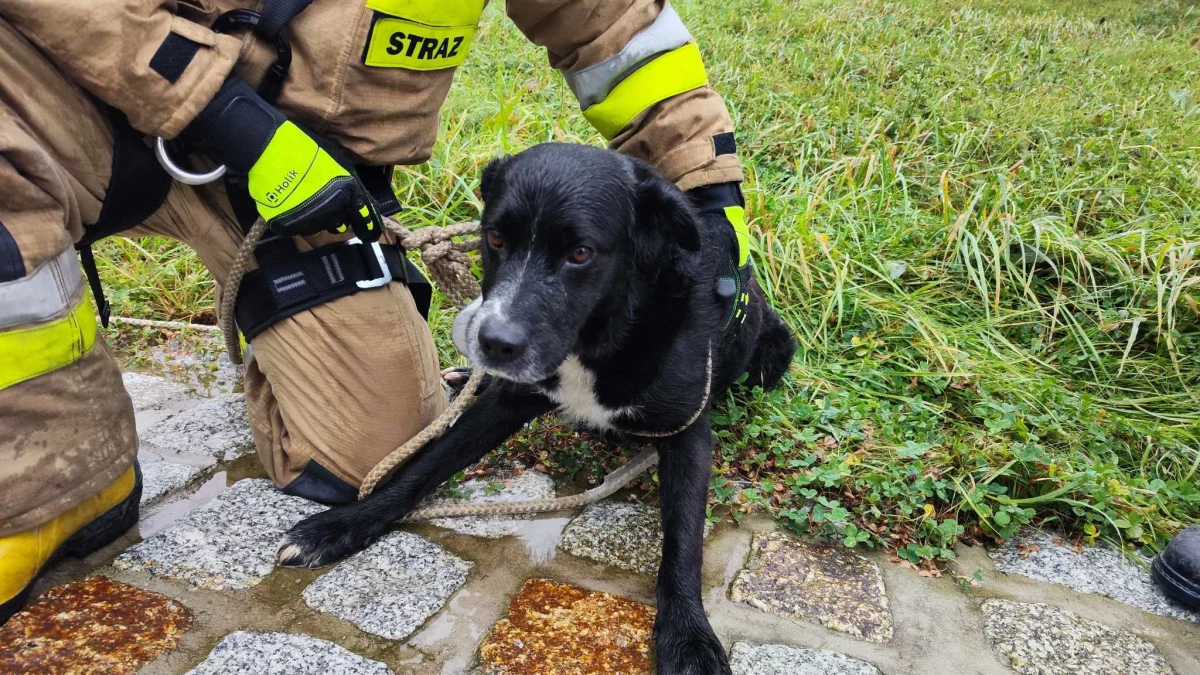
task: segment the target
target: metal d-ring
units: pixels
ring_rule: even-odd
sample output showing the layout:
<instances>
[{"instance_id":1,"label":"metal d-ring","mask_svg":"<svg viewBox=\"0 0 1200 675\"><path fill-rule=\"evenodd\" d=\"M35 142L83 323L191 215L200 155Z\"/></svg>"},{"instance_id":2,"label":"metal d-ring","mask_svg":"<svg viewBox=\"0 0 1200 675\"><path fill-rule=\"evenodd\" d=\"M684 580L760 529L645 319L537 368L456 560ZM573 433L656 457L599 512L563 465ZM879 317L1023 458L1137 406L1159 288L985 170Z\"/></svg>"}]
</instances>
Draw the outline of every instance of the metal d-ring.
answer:
<instances>
[{"instance_id":1,"label":"metal d-ring","mask_svg":"<svg viewBox=\"0 0 1200 675\"><path fill-rule=\"evenodd\" d=\"M186 170L174 162L167 152L165 139L157 137L155 141L155 153L157 160L164 170L174 179L186 185L198 186L214 182L222 178L226 172L226 166L222 165L206 173L194 173Z\"/></svg>"}]
</instances>

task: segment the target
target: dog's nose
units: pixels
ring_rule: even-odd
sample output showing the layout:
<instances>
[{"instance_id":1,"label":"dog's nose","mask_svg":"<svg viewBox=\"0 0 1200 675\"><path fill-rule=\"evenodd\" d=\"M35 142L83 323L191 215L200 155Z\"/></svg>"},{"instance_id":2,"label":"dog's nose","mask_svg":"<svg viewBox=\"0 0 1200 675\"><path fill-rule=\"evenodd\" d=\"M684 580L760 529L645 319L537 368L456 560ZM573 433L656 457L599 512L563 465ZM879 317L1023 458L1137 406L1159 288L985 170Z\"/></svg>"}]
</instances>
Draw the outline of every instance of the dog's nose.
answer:
<instances>
[{"instance_id":1,"label":"dog's nose","mask_svg":"<svg viewBox=\"0 0 1200 675\"><path fill-rule=\"evenodd\" d=\"M494 317L490 317L481 324L479 331L479 343L484 354L492 364L500 364L512 362L524 354L528 346L528 336L524 328L510 321L498 320Z\"/></svg>"}]
</instances>

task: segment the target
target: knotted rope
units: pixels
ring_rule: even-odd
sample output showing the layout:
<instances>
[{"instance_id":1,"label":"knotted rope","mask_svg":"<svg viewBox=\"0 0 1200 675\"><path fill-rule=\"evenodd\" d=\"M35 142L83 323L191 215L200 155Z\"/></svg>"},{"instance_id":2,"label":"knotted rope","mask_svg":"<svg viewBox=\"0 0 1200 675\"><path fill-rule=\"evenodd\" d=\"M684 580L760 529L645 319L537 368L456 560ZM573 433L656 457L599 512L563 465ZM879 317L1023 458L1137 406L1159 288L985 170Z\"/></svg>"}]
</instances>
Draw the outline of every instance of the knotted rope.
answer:
<instances>
[{"instance_id":1,"label":"knotted rope","mask_svg":"<svg viewBox=\"0 0 1200 675\"><path fill-rule=\"evenodd\" d=\"M471 270L471 261L467 252L479 249L480 239L476 238L463 241L455 241L456 237L478 234L479 222L467 222L442 227L428 226L413 231L386 217L384 221L385 229L394 234L405 250L420 252L422 260L440 291L457 307L462 307L481 294L481 289Z\"/></svg>"},{"instance_id":2,"label":"knotted rope","mask_svg":"<svg viewBox=\"0 0 1200 675\"><path fill-rule=\"evenodd\" d=\"M388 217L384 222L385 229L395 235L405 250L419 250L422 259L438 287L455 305L461 307L480 294L481 289L470 269L471 263L468 252L479 248L479 238L455 242L456 238L477 233L479 222L468 222L442 227L431 226L411 231ZM517 515L553 512L579 508L608 497L627 485L632 479L657 462L657 450L648 447L627 463L609 474L599 486L577 495L519 502L475 504L448 504L424 508L409 513L404 520L410 521L452 517ZM380 461L369 473L358 493L360 500L372 493L380 481L405 462L424 445L442 435L474 400L485 374L482 369L475 368L460 393L446 410L428 426ZM236 365L243 362L234 311L238 289L267 226L265 220L259 219L248 232L231 267L227 281L222 291L219 320L229 357ZM684 427L688 426L702 413L708 402L709 392L707 386L698 412ZM711 349L707 369L711 381ZM667 436L678 432L642 435Z\"/></svg>"}]
</instances>

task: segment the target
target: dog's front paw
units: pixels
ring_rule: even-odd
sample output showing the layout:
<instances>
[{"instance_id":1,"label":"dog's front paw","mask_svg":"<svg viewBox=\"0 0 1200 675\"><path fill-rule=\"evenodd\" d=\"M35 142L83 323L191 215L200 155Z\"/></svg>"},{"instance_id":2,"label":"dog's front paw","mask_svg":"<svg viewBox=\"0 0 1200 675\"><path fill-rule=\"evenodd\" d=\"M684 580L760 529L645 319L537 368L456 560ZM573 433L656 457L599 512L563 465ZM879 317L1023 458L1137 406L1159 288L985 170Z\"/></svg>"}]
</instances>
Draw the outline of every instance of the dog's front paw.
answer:
<instances>
[{"instance_id":1,"label":"dog's front paw","mask_svg":"<svg viewBox=\"0 0 1200 675\"><path fill-rule=\"evenodd\" d=\"M731 675L731 671L724 648L705 620L703 626L695 626L685 627L684 622L673 622L663 619L661 613L655 627L655 638L657 657L657 675Z\"/></svg>"},{"instance_id":2,"label":"dog's front paw","mask_svg":"<svg viewBox=\"0 0 1200 675\"><path fill-rule=\"evenodd\" d=\"M290 529L281 540L278 546L276 558L279 565L290 567L305 567L314 569L325 566L366 548L379 537L380 532L373 530L365 530L348 517L344 508L335 508L307 518Z\"/></svg>"}]
</instances>

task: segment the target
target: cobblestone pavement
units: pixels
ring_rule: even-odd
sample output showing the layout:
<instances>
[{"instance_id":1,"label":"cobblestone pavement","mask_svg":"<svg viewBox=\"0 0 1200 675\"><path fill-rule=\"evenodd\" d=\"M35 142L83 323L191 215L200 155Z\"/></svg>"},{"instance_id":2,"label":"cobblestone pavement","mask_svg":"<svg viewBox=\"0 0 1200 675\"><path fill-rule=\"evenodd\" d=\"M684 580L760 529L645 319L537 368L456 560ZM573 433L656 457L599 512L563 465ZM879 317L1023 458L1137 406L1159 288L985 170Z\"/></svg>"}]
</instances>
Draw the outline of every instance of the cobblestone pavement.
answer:
<instances>
[{"instance_id":1,"label":"cobblestone pavement","mask_svg":"<svg viewBox=\"0 0 1200 675\"><path fill-rule=\"evenodd\" d=\"M147 375L126 374L143 442L143 512L140 527L86 560L65 562L39 582L34 603L0 630L0 672L239 673L429 674L644 673L653 669L654 572L662 552L655 509L613 500L578 512L523 519L459 519L402 527L359 554L321 571L274 568L274 543L293 522L325 508L275 491L256 464L241 397L226 387L205 399L194 388ZM1077 549L1052 532L1025 532L998 549L960 548L952 572L968 579L978 571L983 581L963 589L950 575L928 579L871 551L854 551L782 533L767 517L749 516L738 526L719 524L706 539L703 578L705 607L738 675L1080 674L1097 675L1200 675L1200 618L1157 592L1143 565L1108 546ZM541 498L566 489L544 475L517 471L464 483L452 499L495 500Z\"/></svg>"}]
</instances>

